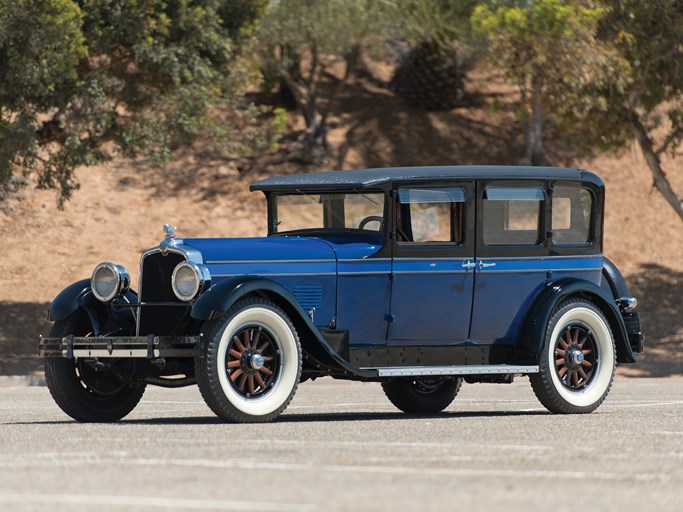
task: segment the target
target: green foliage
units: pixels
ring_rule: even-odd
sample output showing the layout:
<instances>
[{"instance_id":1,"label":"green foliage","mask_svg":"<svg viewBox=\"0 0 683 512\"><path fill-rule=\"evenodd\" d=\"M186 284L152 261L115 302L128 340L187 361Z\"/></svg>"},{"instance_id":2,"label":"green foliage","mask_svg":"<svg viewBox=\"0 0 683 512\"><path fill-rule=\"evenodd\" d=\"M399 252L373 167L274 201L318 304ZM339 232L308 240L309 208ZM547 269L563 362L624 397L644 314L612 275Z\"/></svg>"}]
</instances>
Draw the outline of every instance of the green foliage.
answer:
<instances>
[{"instance_id":1,"label":"green foliage","mask_svg":"<svg viewBox=\"0 0 683 512\"><path fill-rule=\"evenodd\" d=\"M76 67L78 63L86 54L86 47L81 29L82 15L79 7L69 0L51 0L39 3L26 0L3 3L0 13L0 105L9 110L18 110L26 103L30 103L37 110L61 105L65 95L76 85L78 78ZM22 91L22 97L18 97L15 91Z\"/></svg>"},{"instance_id":2,"label":"green foliage","mask_svg":"<svg viewBox=\"0 0 683 512\"><path fill-rule=\"evenodd\" d=\"M466 75L478 57L469 21L471 14L477 3L473 0L399 0L398 6L404 39L411 47L401 58L390 83L391 89L411 103L430 110L446 110L462 105L464 100Z\"/></svg>"},{"instance_id":3,"label":"green foliage","mask_svg":"<svg viewBox=\"0 0 683 512\"><path fill-rule=\"evenodd\" d=\"M34 176L39 187L59 189L61 202L77 187L72 171L79 165L95 165L111 156L102 149L105 145L128 156L143 155L156 164L168 159L174 146L201 136L209 140L224 133L215 117L215 106L231 107L239 96L240 81L233 38L258 15L263 3L244 0L19 0L0 3L0 195L7 190L12 175L18 172Z\"/></svg>"},{"instance_id":4,"label":"green foliage","mask_svg":"<svg viewBox=\"0 0 683 512\"><path fill-rule=\"evenodd\" d=\"M394 2L387 0L279 0L270 3L262 20L260 39L269 47L285 45L301 55L306 51L313 51L319 56L325 59L325 66L331 60L336 61L348 54L353 48L380 41L385 37L382 33L385 22L393 16Z\"/></svg>"},{"instance_id":5,"label":"green foliage","mask_svg":"<svg viewBox=\"0 0 683 512\"><path fill-rule=\"evenodd\" d=\"M617 147L636 139L654 179L654 184L683 220L683 203L672 188L662 167L660 157L665 151L674 156L683 138L683 0L659 0L655 2L628 0L581 1L535 0L531 2L494 2L495 9L483 5L476 8L472 18L473 27L488 38L492 59L504 69L509 79L516 82L531 105L525 111L532 120L540 117L541 110L554 113L551 118L561 126L581 123L581 139L605 147ZM655 129L664 134L659 145L655 145Z\"/></svg>"},{"instance_id":6,"label":"green foliage","mask_svg":"<svg viewBox=\"0 0 683 512\"><path fill-rule=\"evenodd\" d=\"M608 108L604 97L594 92L608 87L622 90L625 86L624 63L610 46L597 39L597 28L604 11L588 0L535 0L530 2L494 2L495 9L482 4L476 8L471 19L473 28L488 39L491 60L503 69L508 79L520 87L522 95L522 117L527 119L527 137L524 161L536 164L548 164L542 142L543 124L550 120L560 127L570 126L580 117L591 110Z\"/></svg>"},{"instance_id":7,"label":"green foliage","mask_svg":"<svg viewBox=\"0 0 683 512\"><path fill-rule=\"evenodd\" d=\"M451 47L455 41L461 46L469 44L471 36L470 18L475 7L480 3L476 0L398 0L398 9L400 13L400 19L403 26L403 36L410 45L417 46L428 40L444 48Z\"/></svg>"},{"instance_id":8,"label":"green foliage","mask_svg":"<svg viewBox=\"0 0 683 512\"><path fill-rule=\"evenodd\" d=\"M595 92L603 96L609 108L594 111L594 119L600 123L596 128L601 141L606 146L618 147L633 139L630 121L633 115L637 116L645 128L651 131L663 126L666 133L659 152L669 151L673 155L683 139L683 30L683 0L663 0L656 2L642 2L635 0L605 1L605 14L600 23L600 38L615 48L623 62L622 69L624 74L623 87L606 87Z\"/></svg>"},{"instance_id":9,"label":"green foliage","mask_svg":"<svg viewBox=\"0 0 683 512\"><path fill-rule=\"evenodd\" d=\"M270 145L271 149L275 149L278 147L277 142L284 134L286 130L288 121L289 115L286 109L279 107L273 109L273 113L274 119L272 125L272 133L270 137Z\"/></svg>"},{"instance_id":10,"label":"green foliage","mask_svg":"<svg viewBox=\"0 0 683 512\"><path fill-rule=\"evenodd\" d=\"M588 6L586 1L535 0L521 5L501 6L494 10L482 4L475 9L471 21L476 31L485 35L488 39L492 61L503 68L509 80L519 85L523 93L529 95L533 86L537 87L545 107L559 116L570 115L577 109L585 109L594 106L583 104L593 100L582 93L586 89L614 82L619 63L609 48L596 39L597 25L603 14L603 9Z\"/></svg>"},{"instance_id":11,"label":"green foliage","mask_svg":"<svg viewBox=\"0 0 683 512\"><path fill-rule=\"evenodd\" d=\"M591 116L592 130L605 146L618 147L631 140L636 140L653 178L654 185L683 221L683 199L673 188L662 166L661 156L667 152L674 158L683 139L683 17L683 0L660 0L656 2L641 2L634 0L605 1L605 15L600 24L600 37L616 49L623 64L623 87L606 86L595 91L596 95L604 98L608 108L594 109Z\"/></svg>"},{"instance_id":12,"label":"green foliage","mask_svg":"<svg viewBox=\"0 0 683 512\"><path fill-rule=\"evenodd\" d=\"M257 34L262 69L266 70L266 85L275 83L275 75L289 88L306 123L306 129L301 139L303 146L301 158L307 160L315 160L320 153L326 153L328 148L326 136L326 118L332 100L341 90L354 70L359 56L362 50L387 38L396 22L395 2L388 0L280 0L271 2L264 14ZM334 66L340 64L345 68L343 77L336 87L324 90L322 86L327 74Z\"/></svg>"},{"instance_id":13,"label":"green foliage","mask_svg":"<svg viewBox=\"0 0 683 512\"><path fill-rule=\"evenodd\" d=\"M30 169L41 166L45 169L44 180L60 183L64 190L72 190L75 186L69 176L60 171L60 166L71 159L68 154L62 153L46 161L39 151L40 140L35 133L37 115L50 109L64 108L68 103L69 92L79 84L76 67L87 51L81 31L82 15L79 7L69 0L54 0L42 2L20 1L3 3L0 7L0 196L11 185L15 167ZM63 140L71 147L77 146L71 138ZM59 126L49 125L53 133L59 130ZM77 160L83 156L75 153L72 159Z\"/></svg>"}]
</instances>

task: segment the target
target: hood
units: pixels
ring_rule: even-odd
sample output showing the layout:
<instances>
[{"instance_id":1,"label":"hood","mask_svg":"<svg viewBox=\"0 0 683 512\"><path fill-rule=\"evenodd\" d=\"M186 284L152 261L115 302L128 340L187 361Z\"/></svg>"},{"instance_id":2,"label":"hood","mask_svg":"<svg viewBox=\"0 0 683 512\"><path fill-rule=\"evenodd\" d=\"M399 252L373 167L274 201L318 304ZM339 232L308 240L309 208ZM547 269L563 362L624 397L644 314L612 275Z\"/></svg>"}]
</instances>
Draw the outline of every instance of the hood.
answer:
<instances>
[{"instance_id":1,"label":"hood","mask_svg":"<svg viewBox=\"0 0 683 512\"><path fill-rule=\"evenodd\" d=\"M384 237L380 235L361 235L339 234L317 239L327 244L333 249L338 260L354 260L367 258L380 251L384 243Z\"/></svg>"},{"instance_id":2,"label":"hood","mask_svg":"<svg viewBox=\"0 0 683 512\"><path fill-rule=\"evenodd\" d=\"M183 239L183 243L193 247L201 252L205 264L209 265L221 262L264 262L314 260L336 260L334 249L321 240L301 237L261 237L259 238L250 238L218 239L214 238L194 239Z\"/></svg>"}]
</instances>

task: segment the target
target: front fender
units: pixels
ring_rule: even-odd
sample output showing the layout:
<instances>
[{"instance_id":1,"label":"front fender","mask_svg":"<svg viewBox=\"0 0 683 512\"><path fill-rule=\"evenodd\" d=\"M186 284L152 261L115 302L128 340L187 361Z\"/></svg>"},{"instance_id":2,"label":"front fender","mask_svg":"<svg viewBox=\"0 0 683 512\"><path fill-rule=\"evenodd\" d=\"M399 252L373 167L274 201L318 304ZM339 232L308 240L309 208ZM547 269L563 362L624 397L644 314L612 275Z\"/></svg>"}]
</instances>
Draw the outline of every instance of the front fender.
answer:
<instances>
[{"instance_id":1,"label":"front fender","mask_svg":"<svg viewBox=\"0 0 683 512\"><path fill-rule=\"evenodd\" d=\"M90 279L83 279L70 285L59 293L50 304L48 315L48 320L53 321L58 321L66 318L79 308L82 304L90 304L95 298L91 293Z\"/></svg>"},{"instance_id":2,"label":"front fender","mask_svg":"<svg viewBox=\"0 0 683 512\"><path fill-rule=\"evenodd\" d=\"M241 298L251 293L262 291L272 292L282 296L305 317L307 317L295 299L288 290L276 282L263 278L248 276L241 276L221 281L202 294L192 307L192 317L201 320L207 320L215 318L225 312Z\"/></svg>"},{"instance_id":3,"label":"front fender","mask_svg":"<svg viewBox=\"0 0 683 512\"><path fill-rule=\"evenodd\" d=\"M250 276L241 276L222 281L211 287L208 291L201 295L192 308L192 317L199 320L208 320L216 318L227 311L230 307L243 297L250 294L262 294L279 297L285 304L290 313L296 314L326 353L342 368L360 377L373 378L377 377L377 372L373 370L364 370L357 367L339 355L328 343L295 298L285 287L268 279Z\"/></svg>"},{"instance_id":4,"label":"front fender","mask_svg":"<svg viewBox=\"0 0 683 512\"><path fill-rule=\"evenodd\" d=\"M625 323L612 297L601 287L589 281L573 278L563 278L549 284L537 297L527 315L523 330L515 348L515 360L536 364L544 344L547 326L554 312L562 301L573 296L583 297L594 303L603 313L608 321L614 336L617 353L617 361L621 363L635 362L635 358L629 342Z\"/></svg>"},{"instance_id":5,"label":"front fender","mask_svg":"<svg viewBox=\"0 0 683 512\"><path fill-rule=\"evenodd\" d=\"M126 307L112 313L108 305L96 299L91 290L90 279L83 279L70 285L59 293L51 303L48 312L48 321L59 321L65 319L79 309L83 309L87 315L92 326L94 336L105 334L120 329L130 330L134 323L134 314ZM137 303L137 294L129 289L125 296L129 303Z\"/></svg>"}]
</instances>

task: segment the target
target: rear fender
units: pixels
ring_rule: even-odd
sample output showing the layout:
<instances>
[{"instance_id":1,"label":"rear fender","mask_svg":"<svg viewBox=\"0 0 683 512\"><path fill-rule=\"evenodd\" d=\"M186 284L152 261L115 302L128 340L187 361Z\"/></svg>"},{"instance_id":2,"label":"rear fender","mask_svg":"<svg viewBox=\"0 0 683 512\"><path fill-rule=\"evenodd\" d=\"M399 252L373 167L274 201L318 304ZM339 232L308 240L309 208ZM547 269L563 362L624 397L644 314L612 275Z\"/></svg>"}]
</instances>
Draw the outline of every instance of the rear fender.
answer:
<instances>
[{"instance_id":1,"label":"rear fender","mask_svg":"<svg viewBox=\"0 0 683 512\"><path fill-rule=\"evenodd\" d=\"M601 287L589 281L572 278L563 278L549 284L537 297L527 315L523 330L516 345L514 356L515 361L537 364L539 356L545 342L547 326L553 314L561 302L572 297L579 297L588 300L596 305L602 312L608 321L614 336L617 354L617 363L631 363L636 361L628 339L626 327L623 319L612 296Z\"/></svg>"},{"instance_id":2,"label":"rear fender","mask_svg":"<svg viewBox=\"0 0 683 512\"><path fill-rule=\"evenodd\" d=\"M602 288L611 293L615 299L622 297L626 297L630 296L630 291L623 276L614 263L606 257L603 257L603 266L601 280Z\"/></svg>"}]
</instances>

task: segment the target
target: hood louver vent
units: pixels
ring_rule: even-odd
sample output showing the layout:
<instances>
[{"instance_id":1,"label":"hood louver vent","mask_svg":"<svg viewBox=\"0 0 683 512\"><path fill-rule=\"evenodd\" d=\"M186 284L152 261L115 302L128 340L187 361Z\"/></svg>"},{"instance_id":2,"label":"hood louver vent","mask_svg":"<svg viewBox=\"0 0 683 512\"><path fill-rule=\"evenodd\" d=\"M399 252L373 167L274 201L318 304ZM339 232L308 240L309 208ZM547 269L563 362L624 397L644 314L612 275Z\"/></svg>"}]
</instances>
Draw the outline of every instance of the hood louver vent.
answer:
<instances>
[{"instance_id":1,"label":"hood louver vent","mask_svg":"<svg viewBox=\"0 0 683 512\"><path fill-rule=\"evenodd\" d=\"M312 307L318 310L322 308L322 288L319 286L293 286L293 292L294 296L304 310L310 310Z\"/></svg>"}]
</instances>

